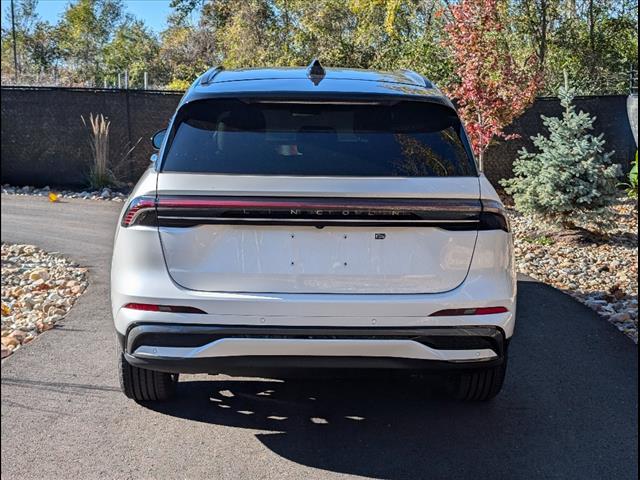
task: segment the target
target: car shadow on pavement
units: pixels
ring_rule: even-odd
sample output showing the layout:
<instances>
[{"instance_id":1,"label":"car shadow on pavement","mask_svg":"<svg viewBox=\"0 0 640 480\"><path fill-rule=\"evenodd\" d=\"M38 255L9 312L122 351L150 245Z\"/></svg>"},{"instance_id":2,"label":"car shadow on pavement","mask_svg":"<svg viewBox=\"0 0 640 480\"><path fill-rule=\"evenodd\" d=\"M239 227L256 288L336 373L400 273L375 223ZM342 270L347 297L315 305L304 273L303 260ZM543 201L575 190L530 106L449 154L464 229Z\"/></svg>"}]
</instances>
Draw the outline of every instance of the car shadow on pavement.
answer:
<instances>
[{"instance_id":1,"label":"car shadow on pavement","mask_svg":"<svg viewBox=\"0 0 640 480\"><path fill-rule=\"evenodd\" d=\"M327 471L379 478L567 478L637 478L637 346L585 307L552 288L532 282L520 282L518 331L510 351L510 363L504 390L494 401L476 404L456 402L443 397L423 379L411 378L314 379L298 380L213 378L209 381L179 382L177 400L146 406L158 412L198 422L257 430L256 437L272 452L291 461Z\"/></svg>"}]
</instances>

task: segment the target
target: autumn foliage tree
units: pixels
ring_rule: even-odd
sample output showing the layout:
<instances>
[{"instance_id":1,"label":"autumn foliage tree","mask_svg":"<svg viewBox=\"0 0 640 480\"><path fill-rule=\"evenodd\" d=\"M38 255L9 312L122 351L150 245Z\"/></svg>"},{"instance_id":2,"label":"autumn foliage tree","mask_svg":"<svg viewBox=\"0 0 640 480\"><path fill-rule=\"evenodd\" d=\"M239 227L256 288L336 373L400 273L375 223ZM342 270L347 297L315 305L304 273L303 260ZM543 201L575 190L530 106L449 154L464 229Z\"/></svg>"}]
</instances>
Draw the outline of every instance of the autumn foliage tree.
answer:
<instances>
[{"instance_id":1,"label":"autumn foliage tree","mask_svg":"<svg viewBox=\"0 0 640 480\"><path fill-rule=\"evenodd\" d=\"M465 122L468 134L482 170L486 151L493 140L514 138L504 132L505 128L531 104L539 87L539 71L533 54L520 64L515 60L509 45L507 28L502 21L501 0L462 0L449 8L450 20L445 27L448 36L447 43L453 56L457 81L447 89L447 93L456 100L461 115Z\"/></svg>"}]
</instances>

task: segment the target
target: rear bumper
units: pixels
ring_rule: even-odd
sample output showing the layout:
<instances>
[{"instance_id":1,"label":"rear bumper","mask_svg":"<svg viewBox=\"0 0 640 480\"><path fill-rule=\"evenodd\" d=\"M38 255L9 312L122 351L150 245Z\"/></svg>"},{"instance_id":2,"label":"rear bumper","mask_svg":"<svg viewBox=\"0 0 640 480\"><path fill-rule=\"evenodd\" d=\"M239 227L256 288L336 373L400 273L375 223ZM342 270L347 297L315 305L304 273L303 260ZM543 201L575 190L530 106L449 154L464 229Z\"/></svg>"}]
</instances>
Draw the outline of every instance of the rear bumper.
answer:
<instances>
[{"instance_id":1,"label":"rear bumper","mask_svg":"<svg viewBox=\"0 0 640 480\"><path fill-rule=\"evenodd\" d=\"M465 280L460 286L447 292L420 294L335 294L229 293L188 290L177 285L169 276L161 249L157 230L145 227L132 227L118 230L111 273L111 299L115 328L123 336L135 325L146 323L221 326L251 326L263 328L297 327L329 329L337 327L378 328L410 328L488 326L499 327L509 339L514 331L516 312L516 280L511 257L511 237L504 232L479 232L472 264ZM208 313L201 314L139 311L122 307L130 302L163 305L188 306ZM486 315L431 316L441 310L504 306L509 312Z\"/></svg>"},{"instance_id":2,"label":"rear bumper","mask_svg":"<svg viewBox=\"0 0 640 480\"><path fill-rule=\"evenodd\" d=\"M203 325L139 324L132 326L125 335L119 334L121 345L128 362L139 367L174 373L221 373L260 374L271 371L322 368L429 370L487 367L501 363L506 353L506 338L503 329L486 326L409 328L350 328L219 326Z\"/></svg>"}]
</instances>

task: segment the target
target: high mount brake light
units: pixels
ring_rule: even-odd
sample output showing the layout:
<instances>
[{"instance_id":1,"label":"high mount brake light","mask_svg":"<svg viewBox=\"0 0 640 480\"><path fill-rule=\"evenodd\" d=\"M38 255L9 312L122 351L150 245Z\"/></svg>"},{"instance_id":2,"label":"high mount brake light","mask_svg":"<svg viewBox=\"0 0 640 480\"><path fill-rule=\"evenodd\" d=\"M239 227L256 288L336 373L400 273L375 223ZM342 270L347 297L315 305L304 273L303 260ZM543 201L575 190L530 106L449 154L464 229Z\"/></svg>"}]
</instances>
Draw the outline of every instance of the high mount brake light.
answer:
<instances>
[{"instance_id":1,"label":"high mount brake light","mask_svg":"<svg viewBox=\"0 0 640 480\"><path fill-rule=\"evenodd\" d=\"M140 196L142 197L137 197L131 200L123 216L121 224L123 227L127 227L141 223L147 217L146 213L151 213L155 211L156 201L154 197L146 196Z\"/></svg>"},{"instance_id":2,"label":"high mount brake light","mask_svg":"<svg viewBox=\"0 0 640 480\"><path fill-rule=\"evenodd\" d=\"M498 307L483 307L471 308L449 309L441 310L431 314L430 317L445 316L454 316L477 315L486 315L504 313L508 312L508 309L499 305Z\"/></svg>"},{"instance_id":3,"label":"high mount brake light","mask_svg":"<svg viewBox=\"0 0 640 480\"><path fill-rule=\"evenodd\" d=\"M135 303L128 303L122 308L144 311L178 313L201 314L206 314L206 312L200 309L194 307L186 306L162 305L149 304Z\"/></svg>"}]
</instances>

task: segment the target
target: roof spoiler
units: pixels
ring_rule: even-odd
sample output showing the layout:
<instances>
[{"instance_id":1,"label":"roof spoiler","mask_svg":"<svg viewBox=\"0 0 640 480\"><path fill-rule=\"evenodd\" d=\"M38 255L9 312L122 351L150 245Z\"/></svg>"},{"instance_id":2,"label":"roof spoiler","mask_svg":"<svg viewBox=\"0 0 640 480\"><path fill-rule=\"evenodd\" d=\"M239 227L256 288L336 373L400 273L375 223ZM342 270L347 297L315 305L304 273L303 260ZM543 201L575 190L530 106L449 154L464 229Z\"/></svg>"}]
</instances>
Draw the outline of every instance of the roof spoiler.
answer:
<instances>
[{"instance_id":1,"label":"roof spoiler","mask_svg":"<svg viewBox=\"0 0 640 480\"><path fill-rule=\"evenodd\" d=\"M433 88L434 86L432 82L422 75L421 75L414 71L406 69L401 69L401 73L402 72L416 83L416 85L424 86L426 88Z\"/></svg>"},{"instance_id":2,"label":"roof spoiler","mask_svg":"<svg viewBox=\"0 0 640 480\"><path fill-rule=\"evenodd\" d=\"M211 83L217 74L221 72L225 68L222 66L214 66L205 72L202 76L200 81L200 85L207 85Z\"/></svg>"}]
</instances>

